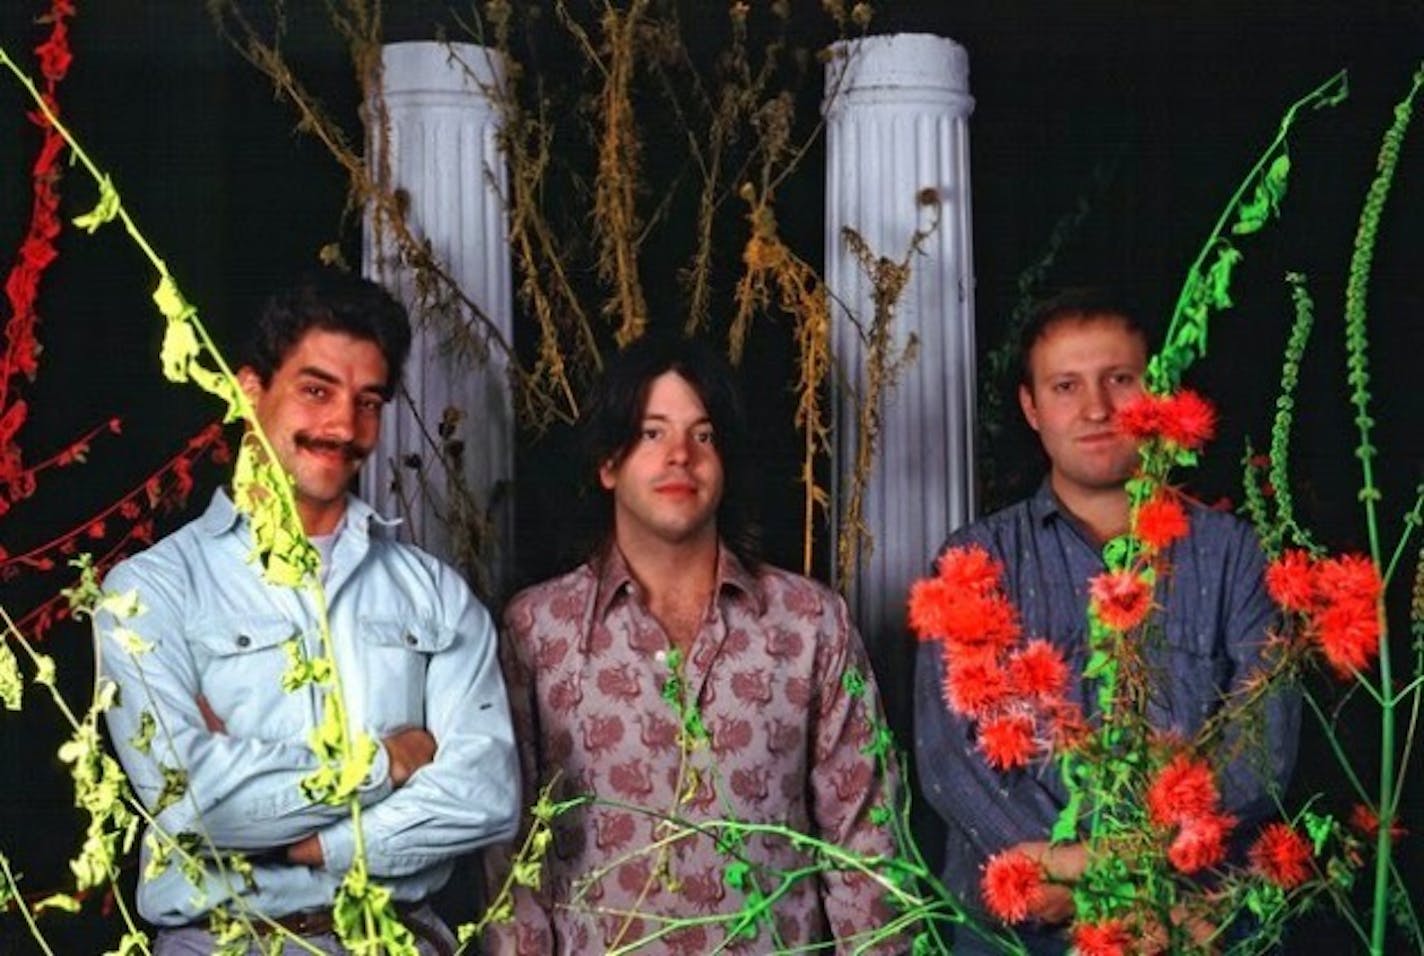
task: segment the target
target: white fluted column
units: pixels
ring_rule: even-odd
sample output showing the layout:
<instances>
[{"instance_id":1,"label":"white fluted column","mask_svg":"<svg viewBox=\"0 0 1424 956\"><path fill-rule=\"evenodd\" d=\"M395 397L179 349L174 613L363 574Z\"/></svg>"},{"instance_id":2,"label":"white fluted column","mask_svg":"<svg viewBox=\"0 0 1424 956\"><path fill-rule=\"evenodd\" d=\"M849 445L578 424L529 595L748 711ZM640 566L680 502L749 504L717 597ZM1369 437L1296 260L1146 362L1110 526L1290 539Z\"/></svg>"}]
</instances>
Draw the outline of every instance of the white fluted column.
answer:
<instances>
[{"instance_id":1,"label":"white fluted column","mask_svg":"<svg viewBox=\"0 0 1424 956\"><path fill-rule=\"evenodd\" d=\"M855 460L855 394L864 387L865 348L853 318L867 328L873 316L871 283L842 237L843 226L857 230L875 254L900 262L916 230L930 222L931 213L916 202L922 190L934 190L941 205L939 227L910 261L912 277L896 309L892 338L902 347L913 337L918 340L918 358L901 373L896 388L884 397L877 453L862 512L873 539L873 550L863 553L847 590L854 615L881 674L907 678L912 649L905 624L906 595L913 580L924 575L948 532L966 522L973 512L974 334L973 277L970 223L968 117L972 111L966 51L948 38L906 34L869 37L837 44L827 74L824 110L827 119L826 280L834 298L832 336L838 371L834 496L838 511L844 505ZM907 718L909 702L886 688L890 706Z\"/></svg>"},{"instance_id":2,"label":"white fluted column","mask_svg":"<svg viewBox=\"0 0 1424 956\"><path fill-rule=\"evenodd\" d=\"M408 224L474 303L492 320L507 342L512 342L511 278L504 199L507 173L498 142L499 113L490 95L502 73L497 54L475 45L411 42L386 45L383 51L383 93L388 119L390 185L406 198ZM445 472L439 465L440 425L449 407L460 411L454 438L463 442L462 478L489 520L494 547L483 555L484 582L495 594L502 590L511 555L514 417L506 363L498 349L491 349L489 362L480 363L450 347L450 319L426 320L411 273L398 262L396 245L388 236L376 237L368 214L363 273L395 292L410 307L416 331L404 381L411 402L397 401L386 413L380 446L362 472L362 494L384 514L400 514L405 520L404 536L445 560L454 560L459 533L450 526L461 518ZM454 319L476 330L479 322L461 306ZM379 162L381 139L371 132L367 155ZM426 477L424 488L408 459L418 454ZM409 511L400 498L416 502ZM396 481L404 494L392 492Z\"/></svg>"}]
</instances>

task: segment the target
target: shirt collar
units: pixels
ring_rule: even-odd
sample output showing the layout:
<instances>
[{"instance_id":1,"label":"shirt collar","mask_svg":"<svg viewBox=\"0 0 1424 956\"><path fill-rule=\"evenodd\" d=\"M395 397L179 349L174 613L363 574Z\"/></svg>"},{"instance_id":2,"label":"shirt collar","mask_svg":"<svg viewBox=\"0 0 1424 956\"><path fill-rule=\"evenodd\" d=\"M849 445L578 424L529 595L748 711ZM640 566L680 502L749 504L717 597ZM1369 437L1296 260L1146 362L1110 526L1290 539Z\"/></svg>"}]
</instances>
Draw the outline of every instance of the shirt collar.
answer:
<instances>
[{"instance_id":1,"label":"shirt collar","mask_svg":"<svg viewBox=\"0 0 1424 956\"><path fill-rule=\"evenodd\" d=\"M597 579L597 587L594 605L594 621L602 621L616 596L634 589L635 583L626 560L615 543L610 541L591 562ZM719 543L716 591L719 595L728 590L739 592L754 603L759 615L765 612L765 600L756 578L724 543Z\"/></svg>"},{"instance_id":2,"label":"shirt collar","mask_svg":"<svg viewBox=\"0 0 1424 956\"><path fill-rule=\"evenodd\" d=\"M1038 489L1029 501L1030 513L1036 526L1046 525L1050 519L1064 515L1064 510L1052 489L1049 476L1045 476Z\"/></svg>"},{"instance_id":3,"label":"shirt collar","mask_svg":"<svg viewBox=\"0 0 1424 956\"><path fill-rule=\"evenodd\" d=\"M201 528L214 538L231 530L243 518L224 488L220 487L214 491L208 507L199 520ZM363 538L368 537L372 529L382 529L391 528L401 523L399 518L387 518L377 514L371 506L359 497L348 494L344 528L347 533L353 531Z\"/></svg>"}]
</instances>

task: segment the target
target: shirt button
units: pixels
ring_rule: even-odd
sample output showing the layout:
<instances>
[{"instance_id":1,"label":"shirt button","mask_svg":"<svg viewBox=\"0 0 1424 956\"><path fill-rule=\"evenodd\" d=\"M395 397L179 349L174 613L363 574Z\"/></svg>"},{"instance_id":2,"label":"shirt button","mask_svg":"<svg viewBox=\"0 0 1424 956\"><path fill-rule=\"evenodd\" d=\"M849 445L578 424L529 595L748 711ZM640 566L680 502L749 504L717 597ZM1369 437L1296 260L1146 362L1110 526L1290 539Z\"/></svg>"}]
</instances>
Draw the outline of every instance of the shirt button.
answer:
<instances>
[{"instance_id":1,"label":"shirt button","mask_svg":"<svg viewBox=\"0 0 1424 956\"><path fill-rule=\"evenodd\" d=\"M251 638L246 635L239 635L236 639L236 643L239 648L247 648L251 643Z\"/></svg>"},{"instance_id":2,"label":"shirt button","mask_svg":"<svg viewBox=\"0 0 1424 956\"><path fill-rule=\"evenodd\" d=\"M406 644L413 647L417 644L417 640L415 636L411 634L407 634L404 639Z\"/></svg>"}]
</instances>

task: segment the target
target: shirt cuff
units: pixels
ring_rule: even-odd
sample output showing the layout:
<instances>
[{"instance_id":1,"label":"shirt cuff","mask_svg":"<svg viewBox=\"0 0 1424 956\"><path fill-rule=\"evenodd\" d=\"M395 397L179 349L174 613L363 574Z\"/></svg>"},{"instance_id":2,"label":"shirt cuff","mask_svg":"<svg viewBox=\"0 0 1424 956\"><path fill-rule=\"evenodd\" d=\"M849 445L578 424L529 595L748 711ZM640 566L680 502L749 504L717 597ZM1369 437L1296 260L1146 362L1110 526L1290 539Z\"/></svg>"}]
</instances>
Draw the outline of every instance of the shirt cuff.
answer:
<instances>
[{"instance_id":1,"label":"shirt cuff","mask_svg":"<svg viewBox=\"0 0 1424 956\"><path fill-rule=\"evenodd\" d=\"M349 869L354 858L354 836L352 822L348 819L317 832L317 836L323 855L322 869L335 874L343 874Z\"/></svg>"}]
</instances>

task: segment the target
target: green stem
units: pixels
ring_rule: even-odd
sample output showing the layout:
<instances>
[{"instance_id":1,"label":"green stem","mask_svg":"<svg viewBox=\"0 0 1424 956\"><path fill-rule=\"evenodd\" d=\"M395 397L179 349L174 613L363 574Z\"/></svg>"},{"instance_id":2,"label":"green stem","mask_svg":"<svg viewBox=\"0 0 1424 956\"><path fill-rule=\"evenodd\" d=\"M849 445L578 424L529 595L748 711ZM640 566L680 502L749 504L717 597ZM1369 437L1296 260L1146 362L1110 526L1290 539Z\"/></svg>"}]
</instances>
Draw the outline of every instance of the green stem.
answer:
<instances>
[{"instance_id":1,"label":"green stem","mask_svg":"<svg viewBox=\"0 0 1424 956\"><path fill-rule=\"evenodd\" d=\"M1363 802L1369 803L1369 794L1364 784L1355 772L1349 756L1345 753L1334 731L1333 723L1320 707L1313 694L1307 691L1301 696L1318 719L1340 767L1345 774L1358 799Z\"/></svg>"},{"instance_id":2,"label":"green stem","mask_svg":"<svg viewBox=\"0 0 1424 956\"><path fill-rule=\"evenodd\" d=\"M1420 484L1416 491L1416 499L1413 507L1405 516L1403 530L1382 576L1382 587L1386 592L1415 528L1424 522L1424 484Z\"/></svg>"},{"instance_id":3,"label":"green stem","mask_svg":"<svg viewBox=\"0 0 1424 956\"><path fill-rule=\"evenodd\" d=\"M1293 125L1299 112L1307 106L1329 105L1343 97L1346 85L1346 71L1341 70L1290 106L1284 116L1276 136L1241 182L1225 207L1189 270L1186 279L1175 303L1171 320L1163 342L1174 343L1179 326L1185 319L1190 297L1196 283L1203 281L1202 270L1209 256L1216 251L1228 224L1235 215L1247 191L1255 186L1269 162L1273 161ZM1184 366L1170 375L1170 380L1153 382L1153 391L1169 391L1176 383Z\"/></svg>"},{"instance_id":4,"label":"green stem","mask_svg":"<svg viewBox=\"0 0 1424 956\"><path fill-rule=\"evenodd\" d=\"M0 870L3 874L6 885L17 909L21 914L32 936L42 951L49 956L55 955L39 929L29 908L20 892L7 857L0 852Z\"/></svg>"},{"instance_id":5,"label":"green stem","mask_svg":"<svg viewBox=\"0 0 1424 956\"><path fill-rule=\"evenodd\" d=\"M1414 97L1424 83L1424 66L1415 71L1408 94L1395 110L1394 120L1384 137L1379 154L1378 169L1367 196L1354 243L1345 297L1347 364L1360 441L1355 453L1361 464L1362 482L1359 497L1364 505L1370 545L1370 555L1377 568L1381 567L1381 550L1377 514L1378 491L1373 476L1374 449L1370 441L1373 422L1370 416L1367 366L1366 297L1380 218L1396 171L1401 144L1412 115ZM1396 765L1395 742L1396 720L1388 624L1382 596L1376 610L1380 623L1379 668L1382 696L1380 718L1380 763L1378 795L1379 832L1377 836L1371 919L1371 952L1379 956L1383 955L1387 932L1389 877L1393 847L1390 832L1393 820Z\"/></svg>"}]
</instances>

